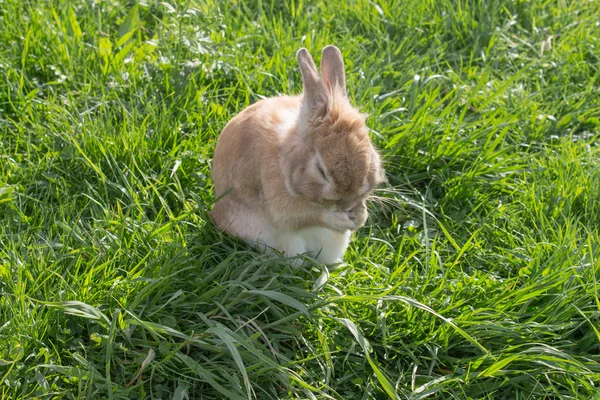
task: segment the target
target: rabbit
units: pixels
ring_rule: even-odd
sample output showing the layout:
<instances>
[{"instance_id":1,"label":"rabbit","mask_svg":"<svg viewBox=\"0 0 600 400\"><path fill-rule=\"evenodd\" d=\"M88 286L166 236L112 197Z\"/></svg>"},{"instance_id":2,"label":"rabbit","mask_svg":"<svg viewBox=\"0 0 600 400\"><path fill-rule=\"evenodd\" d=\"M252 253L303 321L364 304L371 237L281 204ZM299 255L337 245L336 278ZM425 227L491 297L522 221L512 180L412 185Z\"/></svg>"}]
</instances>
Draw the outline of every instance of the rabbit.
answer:
<instances>
[{"instance_id":1,"label":"rabbit","mask_svg":"<svg viewBox=\"0 0 600 400\"><path fill-rule=\"evenodd\" d=\"M275 250L289 257L306 254L326 265L341 263L352 232L363 226L367 218L366 200L372 190L385 179L379 154L371 142L365 122L367 117L352 106L347 96L344 63L340 50L331 44L322 50L321 76L310 54L304 47L296 53L303 83L303 95L283 96L264 99L244 109L227 124L218 138L213 160L212 173L216 201L210 213L211 218L219 230L241 238L251 245L269 253Z\"/></svg>"}]
</instances>

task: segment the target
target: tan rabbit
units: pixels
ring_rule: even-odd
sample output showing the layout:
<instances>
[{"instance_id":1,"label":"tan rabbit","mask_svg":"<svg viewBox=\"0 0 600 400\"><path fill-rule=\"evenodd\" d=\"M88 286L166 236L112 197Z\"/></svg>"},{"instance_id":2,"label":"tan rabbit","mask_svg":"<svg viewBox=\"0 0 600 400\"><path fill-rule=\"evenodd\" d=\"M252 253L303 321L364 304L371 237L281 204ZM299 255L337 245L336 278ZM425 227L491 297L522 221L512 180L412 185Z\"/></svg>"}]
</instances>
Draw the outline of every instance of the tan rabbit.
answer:
<instances>
[{"instance_id":1,"label":"tan rabbit","mask_svg":"<svg viewBox=\"0 0 600 400\"><path fill-rule=\"evenodd\" d=\"M365 116L352 107L347 96L343 58L339 49L333 46L323 48L320 76L309 52L303 48L296 53L302 76L304 92L302 96L269 98L251 105L230 121L220 135L215 152L212 171L215 194L219 198L211 211L211 216L218 228L267 250L276 249L290 257L307 253L326 264L341 262L352 232L365 224L367 216L365 201L372 189L380 183L383 177L379 155L372 145L365 124Z\"/></svg>"}]
</instances>

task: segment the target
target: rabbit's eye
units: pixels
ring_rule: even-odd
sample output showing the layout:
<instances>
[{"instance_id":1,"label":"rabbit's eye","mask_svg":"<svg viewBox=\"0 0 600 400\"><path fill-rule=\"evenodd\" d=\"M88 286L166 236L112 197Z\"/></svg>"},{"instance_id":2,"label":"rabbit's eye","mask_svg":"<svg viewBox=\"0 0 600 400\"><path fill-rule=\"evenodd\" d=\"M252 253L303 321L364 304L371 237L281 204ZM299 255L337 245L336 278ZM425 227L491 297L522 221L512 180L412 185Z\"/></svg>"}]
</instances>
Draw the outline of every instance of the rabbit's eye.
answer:
<instances>
[{"instance_id":1,"label":"rabbit's eye","mask_svg":"<svg viewBox=\"0 0 600 400\"><path fill-rule=\"evenodd\" d=\"M319 163L317 163L316 167L319 172L326 181L330 181L329 180L326 175L323 169Z\"/></svg>"}]
</instances>

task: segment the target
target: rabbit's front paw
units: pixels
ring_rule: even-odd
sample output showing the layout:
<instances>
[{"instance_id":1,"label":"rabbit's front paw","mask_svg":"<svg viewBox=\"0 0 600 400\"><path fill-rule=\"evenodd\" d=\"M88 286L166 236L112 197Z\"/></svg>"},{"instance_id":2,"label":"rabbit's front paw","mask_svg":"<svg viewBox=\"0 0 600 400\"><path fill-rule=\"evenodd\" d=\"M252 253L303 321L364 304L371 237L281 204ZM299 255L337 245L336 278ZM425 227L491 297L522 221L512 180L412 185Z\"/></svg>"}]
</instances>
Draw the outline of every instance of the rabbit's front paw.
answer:
<instances>
[{"instance_id":1,"label":"rabbit's front paw","mask_svg":"<svg viewBox=\"0 0 600 400\"><path fill-rule=\"evenodd\" d=\"M365 203L361 202L355 206L355 207L348 211L349 218L355 225L354 231L364 225L368 216L367 209Z\"/></svg>"},{"instance_id":2,"label":"rabbit's front paw","mask_svg":"<svg viewBox=\"0 0 600 400\"><path fill-rule=\"evenodd\" d=\"M336 231L343 232L356 229L356 224L350 217L350 212L344 211L325 210L324 212L323 219L326 226Z\"/></svg>"}]
</instances>

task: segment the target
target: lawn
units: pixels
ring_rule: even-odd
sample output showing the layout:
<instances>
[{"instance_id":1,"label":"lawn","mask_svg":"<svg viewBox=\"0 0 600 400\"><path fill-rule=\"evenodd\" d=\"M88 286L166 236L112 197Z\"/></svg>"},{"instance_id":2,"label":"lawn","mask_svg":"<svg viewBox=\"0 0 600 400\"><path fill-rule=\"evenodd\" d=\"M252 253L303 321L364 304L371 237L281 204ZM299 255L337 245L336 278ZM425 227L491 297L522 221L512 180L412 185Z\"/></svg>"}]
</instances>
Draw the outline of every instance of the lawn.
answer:
<instances>
[{"instance_id":1,"label":"lawn","mask_svg":"<svg viewBox=\"0 0 600 400\"><path fill-rule=\"evenodd\" d=\"M600 375L600 21L600 1L492 0L215 1L0 0L0 397L8 399L122 399L129 398L172 399L325 399L444 398L471 399L598 398ZM212 205L211 160L220 129L243 108L265 97L302 91L295 52L308 47L318 64L323 46L336 44L345 56L349 96L366 113L374 144L381 150L387 179L371 202L368 224L355 234L343 265L329 269L314 262L295 268L290 260L260 256L237 240L217 232L207 214Z\"/></svg>"}]
</instances>

